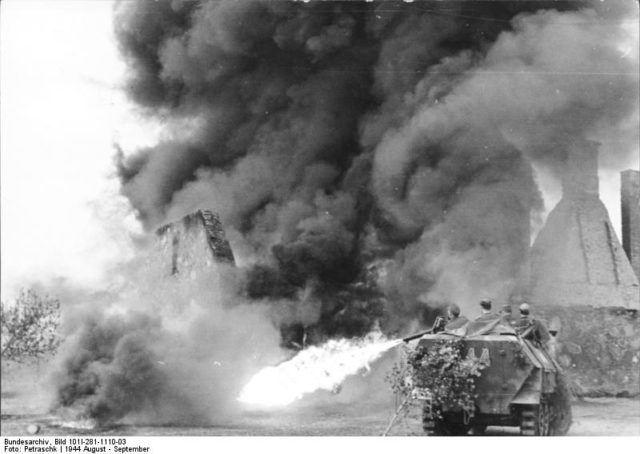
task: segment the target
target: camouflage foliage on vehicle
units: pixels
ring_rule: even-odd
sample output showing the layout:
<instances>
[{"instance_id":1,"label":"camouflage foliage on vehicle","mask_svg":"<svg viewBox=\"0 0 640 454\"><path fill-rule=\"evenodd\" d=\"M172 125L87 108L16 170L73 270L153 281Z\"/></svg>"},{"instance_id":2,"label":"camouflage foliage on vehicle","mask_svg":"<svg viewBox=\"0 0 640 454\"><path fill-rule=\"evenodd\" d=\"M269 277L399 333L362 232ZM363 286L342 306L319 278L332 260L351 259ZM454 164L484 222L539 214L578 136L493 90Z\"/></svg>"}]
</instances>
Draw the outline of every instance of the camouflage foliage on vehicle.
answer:
<instances>
[{"instance_id":1,"label":"camouflage foliage on vehicle","mask_svg":"<svg viewBox=\"0 0 640 454\"><path fill-rule=\"evenodd\" d=\"M479 357L465 357L465 345L463 340L442 340L434 347L427 349L418 345L416 349L404 345L402 360L395 365L387 376L387 380L395 394L401 398L407 415L413 406L418 406L421 410L426 398L430 400L434 417L442 418L441 409L465 410L468 416L473 416L474 411L475 391L475 378L479 377L485 365Z\"/></svg>"}]
</instances>

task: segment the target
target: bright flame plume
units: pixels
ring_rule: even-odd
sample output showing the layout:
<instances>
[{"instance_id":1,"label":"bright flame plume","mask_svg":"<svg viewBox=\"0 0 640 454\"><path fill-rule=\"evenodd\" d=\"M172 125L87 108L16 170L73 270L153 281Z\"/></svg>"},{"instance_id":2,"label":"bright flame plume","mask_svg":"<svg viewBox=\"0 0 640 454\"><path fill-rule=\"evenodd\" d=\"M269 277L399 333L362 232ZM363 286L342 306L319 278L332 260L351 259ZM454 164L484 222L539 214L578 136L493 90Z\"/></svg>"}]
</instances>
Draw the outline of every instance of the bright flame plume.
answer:
<instances>
[{"instance_id":1,"label":"bright flame plume","mask_svg":"<svg viewBox=\"0 0 640 454\"><path fill-rule=\"evenodd\" d=\"M238 400L247 404L275 407L288 405L305 395L321 389L335 391L348 376L368 371L371 363L380 357L386 351L401 343L401 340L390 340L380 333L371 333L361 339L349 339L331 340L319 346L312 346L300 352L293 358L276 366L264 368L253 377L242 391Z\"/></svg>"}]
</instances>

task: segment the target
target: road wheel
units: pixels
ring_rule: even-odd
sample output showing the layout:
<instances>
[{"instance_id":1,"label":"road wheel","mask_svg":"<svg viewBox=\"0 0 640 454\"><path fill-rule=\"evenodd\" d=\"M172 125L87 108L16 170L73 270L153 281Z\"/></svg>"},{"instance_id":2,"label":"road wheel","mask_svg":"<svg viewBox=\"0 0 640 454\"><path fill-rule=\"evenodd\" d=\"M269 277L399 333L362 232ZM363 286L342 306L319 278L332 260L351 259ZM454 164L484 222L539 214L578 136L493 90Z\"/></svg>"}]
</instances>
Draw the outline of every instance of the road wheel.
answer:
<instances>
[{"instance_id":1,"label":"road wheel","mask_svg":"<svg viewBox=\"0 0 640 454\"><path fill-rule=\"evenodd\" d=\"M435 411L426 405L423 408L422 419L422 423L424 432L428 435L443 435L435 432L437 432L439 419L437 419L435 415Z\"/></svg>"},{"instance_id":2,"label":"road wheel","mask_svg":"<svg viewBox=\"0 0 640 454\"><path fill-rule=\"evenodd\" d=\"M423 417L423 428L424 432L428 435L436 435L435 432L435 421L432 419L425 420Z\"/></svg>"},{"instance_id":3,"label":"road wheel","mask_svg":"<svg viewBox=\"0 0 640 454\"><path fill-rule=\"evenodd\" d=\"M538 415L538 431L540 436L547 436L551 435L551 427L552 411L551 406L546 402L540 404Z\"/></svg>"},{"instance_id":4,"label":"road wheel","mask_svg":"<svg viewBox=\"0 0 640 454\"><path fill-rule=\"evenodd\" d=\"M423 429L426 434L432 436L459 436L466 435L470 428L470 426L457 421L453 421L445 415L441 415L440 417L435 416L435 411L431 411L426 405L423 409Z\"/></svg>"},{"instance_id":5,"label":"road wheel","mask_svg":"<svg viewBox=\"0 0 640 454\"><path fill-rule=\"evenodd\" d=\"M520 425L520 434L526 436L534 436L539 435L538 416L538 410L537 406L528 406L523 408L521 412Z\"/></svg>"},{"instance_id":6,"label":"road wheel","mask_svg":"<svg viewBox=\"0 0 640 454\"><path fill-rule=\"evenodd\" d=\"M445 419L445 427L446 435L457 436L463 436L468 434L470 427L467 425L459 423L447 423Z\"/></svg>"}]
</instances>

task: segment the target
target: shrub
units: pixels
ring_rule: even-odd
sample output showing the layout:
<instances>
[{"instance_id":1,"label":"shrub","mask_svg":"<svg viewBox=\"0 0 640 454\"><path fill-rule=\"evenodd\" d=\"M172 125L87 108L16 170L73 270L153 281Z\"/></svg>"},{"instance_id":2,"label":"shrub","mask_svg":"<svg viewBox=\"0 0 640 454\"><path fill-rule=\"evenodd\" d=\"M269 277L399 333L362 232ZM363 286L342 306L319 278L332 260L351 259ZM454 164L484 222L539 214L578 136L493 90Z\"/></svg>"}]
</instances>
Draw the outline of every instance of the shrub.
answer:
<instances>
[{"instance_id":1,"label":"shrub","mask_svg":"<svg viewBox=\"0 0 640 454\"><path fill-rule=\"evenodd\" d=\"M41 296L31 289L22 291L15 301L10 304L0 301L1 347L1 358L20 362L30 358L36 358L45 354L55 352L60 342L57 332L60 316L60 304L58 300L47 295Z\"/></svg>"}]
</instances>

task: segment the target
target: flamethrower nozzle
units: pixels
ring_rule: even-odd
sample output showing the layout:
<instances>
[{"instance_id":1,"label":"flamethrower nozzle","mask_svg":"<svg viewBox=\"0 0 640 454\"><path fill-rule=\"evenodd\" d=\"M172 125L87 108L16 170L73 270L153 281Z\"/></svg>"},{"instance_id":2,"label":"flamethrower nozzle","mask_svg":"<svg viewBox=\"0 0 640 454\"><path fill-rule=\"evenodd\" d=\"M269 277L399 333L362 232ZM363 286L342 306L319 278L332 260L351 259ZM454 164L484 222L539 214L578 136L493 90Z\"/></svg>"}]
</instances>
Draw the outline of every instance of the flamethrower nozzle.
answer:
<instances>
[{"instance_id":1,"label":"flamethrower nozzle","mask_svg":"<svg viewBox=\"0 0 640 454\"><path fill-rule=\"evenodd\" d=\"M403 342L408 342L415 339L419 338L426 334L432 334L440 332L444 330L447 322L445 318L441 316L437 316L432 328L428 330L420 332L402 339Z\"/></svg>"},{"instance_id":2,"label":"flamethrower nozzle","mask_svg":"<svg viewBox=\"0 0 640 454\"><path fill-rule=\"evenodd\" d=\"M431 329L424 331L402 338L402 341L406 343L419 338L426 334L428 334L432 333L433 330Z\"/></svg>"}]
</instances>

